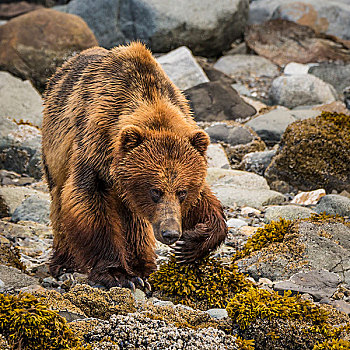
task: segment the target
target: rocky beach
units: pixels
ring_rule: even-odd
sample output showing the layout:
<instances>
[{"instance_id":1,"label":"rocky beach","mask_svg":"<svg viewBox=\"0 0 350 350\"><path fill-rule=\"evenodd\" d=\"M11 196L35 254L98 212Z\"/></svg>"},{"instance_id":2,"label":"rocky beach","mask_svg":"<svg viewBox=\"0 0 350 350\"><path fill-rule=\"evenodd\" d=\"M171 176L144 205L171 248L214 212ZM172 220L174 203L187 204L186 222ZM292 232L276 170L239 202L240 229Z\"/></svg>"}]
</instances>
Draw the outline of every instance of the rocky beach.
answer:
<instances>
[{"instance_id":1,"label":"rocky beach","mask_svg":"<svg viewBox=\"0 0 350 350\"><path fill-rule=\"evenodd\" d=\"M346 0L270 0L172 1L72 0L6 1L0 3L0 349L19 349L164 350L168 349L307 350L350 349L350 3ZM175 261L170 246L157 242L157 271L149 277L150 289L105 288L88 284L87 275L76 272L63 274L57 279L49 275L48 265L54 237L50 223L50 194L43 177L41 158L42 95L49 78L64 61L83 50L99 45L108 48L135 40L146 43L171 80L182 90L190 102L195 121L209 136L207 182L224 207L229 233L223 245L208 257L191 265L182 265Z\"/></svg>"}]
</instances>

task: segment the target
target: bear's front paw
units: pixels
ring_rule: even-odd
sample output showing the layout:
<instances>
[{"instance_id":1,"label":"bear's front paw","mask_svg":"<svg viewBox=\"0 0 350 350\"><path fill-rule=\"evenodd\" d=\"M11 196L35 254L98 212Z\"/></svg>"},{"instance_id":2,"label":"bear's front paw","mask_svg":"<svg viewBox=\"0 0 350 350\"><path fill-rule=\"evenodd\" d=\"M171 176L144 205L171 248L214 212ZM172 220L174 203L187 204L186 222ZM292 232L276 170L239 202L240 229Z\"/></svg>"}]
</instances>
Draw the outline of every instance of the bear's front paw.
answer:
<instances>
[{"instance_id":1,"label":"bear's front paw","mask_svg":"<svg viewBox=\"0 0 350 350\"><path fill-rule=\"evenodd\" d=\"M208 227L204 224L197 224L193 231L185 231L181 239L182 240L177 241L173 249L176 259L180 263L192 263L204 257L210 253L210 251L207 246L207 243L209 238Z\"/></svg>"},{"instance_id":2,"label":"bear's front paw","mask_svg":"<svg viewBox=\"0 0 350 350\"><path fill-rule=\"evenodd\" d=\"M144 279L140 277L136 276L132 276L125 274L120 273L116 273L113 269L109 269L108 271L100 272L92 271L89 276L89 280L92 285L101 285L108 289L115 287L119 287L128 288L133 291L137 288L145 291L146 293L151 291L151 287L149 283Z\"/></svg>"}]
</instances>

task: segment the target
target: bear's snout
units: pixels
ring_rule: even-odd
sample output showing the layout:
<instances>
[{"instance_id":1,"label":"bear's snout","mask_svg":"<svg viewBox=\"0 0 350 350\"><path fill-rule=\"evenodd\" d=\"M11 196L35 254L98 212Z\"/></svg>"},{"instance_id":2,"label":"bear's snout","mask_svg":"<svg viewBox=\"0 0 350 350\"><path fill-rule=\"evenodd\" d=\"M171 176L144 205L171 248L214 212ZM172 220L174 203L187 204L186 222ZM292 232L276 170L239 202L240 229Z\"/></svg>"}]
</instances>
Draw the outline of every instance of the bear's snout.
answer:
<instances>
[{"instance_id":1,"label":"bear's snout","mask_svg":"<svg viewBox=\"0 0 350 350\"><path fill-rule=\"evenodd\" d=\"M165 244L170 245L174 243L178 240L179 240L180 236L180 232L175 230L163 230L161 233L162 236L165 243Z\"/></svg>"}]
</instances>

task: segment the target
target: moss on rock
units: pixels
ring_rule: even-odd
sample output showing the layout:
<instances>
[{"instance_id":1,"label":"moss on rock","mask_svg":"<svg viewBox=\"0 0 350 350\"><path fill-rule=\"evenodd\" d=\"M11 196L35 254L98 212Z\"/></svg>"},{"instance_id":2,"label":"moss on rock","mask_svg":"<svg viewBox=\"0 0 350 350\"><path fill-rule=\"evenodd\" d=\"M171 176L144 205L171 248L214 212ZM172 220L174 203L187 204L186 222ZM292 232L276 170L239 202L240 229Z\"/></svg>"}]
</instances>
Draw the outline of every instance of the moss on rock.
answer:
<instances>
[{"instance_id":1,"label":"moss on rock","mask_svg":"<svg viewBox=\"0 0 350 350\"><path fill-rule=\"evenodd\" d=\"M302 190L313 190L319 188L325 188L328 193L334 189L338 191L346 190L350 192L350 116L343 114L324 112L318 117L295 122L288 126L282 138L280 148L272 162L266 170L265 175L271 185L274 181L284 181L292 186Z\"/></svg>"}]
</instances>

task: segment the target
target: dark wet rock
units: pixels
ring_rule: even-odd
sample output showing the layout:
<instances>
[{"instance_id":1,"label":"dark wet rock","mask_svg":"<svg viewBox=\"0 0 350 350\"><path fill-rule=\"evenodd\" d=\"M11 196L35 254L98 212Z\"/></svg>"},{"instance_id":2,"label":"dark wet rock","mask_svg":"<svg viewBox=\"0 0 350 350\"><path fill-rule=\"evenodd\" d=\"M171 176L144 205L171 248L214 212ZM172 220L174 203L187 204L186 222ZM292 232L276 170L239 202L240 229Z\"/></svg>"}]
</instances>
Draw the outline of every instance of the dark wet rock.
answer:
<instances>
[{"instance_id":1,"label":"dark wet rock","mask_svg":"<svg viewBox=\"0 0 350 350\"><path fill-rule=\"evenodd\" d=\"M277 221L281 218L283 218L287 220L294 220L302 218L309 218L314 211L311 209L300 206L294 205L286 205L284 206L272 206L267 208L265 214L265 221L266 223L270 223L272 221Z\"/></svg>"},{"instance_id":2,"label":"dark wet rock","mask_svg":"<svg viewBox=\"0 0 350 350\"><path fill-rule=\"evenodd\" d=\"M318 301L324 298L328 298L332 297L341 281L339 276L335 273L324 270L312 270L307 272L300 272L295 274L291 276L289 280L285 281L281 281L274 284L274 290L281 291L286 291L290 290L296 293L307 293L311 295Z\"/></svg>"},{"instance_id":3,"label":"dark wet rock","mask_svg":"<svg viewBox=\"0 0 350 350\"><path fill-rule=\"evenodd\" d=\"M8 118L0 117L0 168L15 172L19 174L25 174L33 177L37 179L40 179L42 175L41 170L41 133L37 128L29 125L18 125L13 121Z\"/></svg>"},{"instance_id":4,"label":"dark wet rock","mask_svg":"<svg viewBox=\"0 0 350 350\"><path fill-rule=\"evenodd\" d=\"M224 84L218 81L200 84L185 91L186 95L190 101L194 114L195 120L200 121L210 121L233 120L243 120L255 114L256 112L255 108L244 101L234 89L228 84Z\"/></svg>"},{"instance_id":5,"label":"dark wet rock","mask_svg":"<svg viewBox=\"0 0 350 350\"><path fill-rule=\"evenodd\" d=\"M328 195L326 195L321 198L317 204L315 208L316 213L321 213L325 212L328 216L329 215L350 216L350 199L344 196L332 194Z\"/></svg>"},{"instance_id":6,"label":"dark wet rock","mask_svg":"<svg viewBox=\"0 0 350 350\"><path fill-rule=\"evenodd\" d=\"M72 0L65 6L57 7L57 9L82 17L93 31L100 44L105 47L111 47L137 39L141 39L155 52L166 52L183 45L188 47L197 54L204 55L216 55L229 48L231 43L236 39L241 37L247 20L249 4L249 0L222 0L214 6L210 0L177 1L179 2L156 0L134 1L127 2L112 0L101 0L97 2L93 0Z\"/></svg>"},{"instance_id":7,"label":"dark wet rock","mask_svg":"<svg viewBox=\"0 0 350 350\"><path fill-rule=\"evenodd\" d=\"M273 81L269 93L271 104L282 105L289 108L294 108L298 106L305 106L329 103L335 101L337 98L337 94L333 86L310 74L305 74L301 75L292 75L280 76Z\"/></svg>"},{"instance_id":8,"label":"dark wet rock","mask_svg":"<svg viewBox=\"0 0 350 350\"><path fill-rule=\"evenodd\" d=\"M86 24L81 18L49 9L39 9L13 19L4 25L0 27L0 69L5 70L23 79L30 80L37 89L43 92L47 80L64 61L71 55L85 49L98 45L98 44L93 34Z\"/></svg>"},{"instance_id":9,"label":"dark wet rock","mask_svg":"<svg viewBox=\"0 0 350 350\"><path fill-rule=\"evenodd\" d=\"M286 234L282 242L275 242L264 248L237 262L241 270L248 273L256 280L262 277L268 278L273 281L287 279L301 270L305 272L313 270L325 270L337 274L342 282L350 284L350 226L332 219L319 222L301 221L296 222L290 230Z\"/></svg>"},{"instance_id":10,"label":"dark wet rock","mask_svg":"<svg viewBox=\"0 0 350 350\"><path fill-rule=\"evenodd\" d=\"M1 96L0 103L0 117L8 117L18 122L22 122L29 123L35 126L41 127L42 121L42 101L40 95L34 88L29 81L22 81L21 79L14 77L7 72L0 72L0 92Z\"/></svg>"},{"instance_id":11,"label":"dark wet rock","mask_svg":"<svg viewBox=\"0 0 350 350\"><path fill-rule=\"evenodd\" d=\"M272 145L280 141L287 127L291 124L296 121L314 117L320 114L320 112L311 110L290 111L282 108L278 108L252 119L248 122L245 125L253 129L268 145Z\"/></svg>"},{"instance_id":12,"label":"dark wet rock","mask_svg":"<svg viewBox=\"0 0 350 350\"><path fill-rule=\"evenodd\" d=\"M39 282L37 279L24 273L17 269L13 267L2 265L0 265L0 273L1 279L5 285L3 289L6 290L17 290L34 284L38 284Z\"/></svg>"},{"instance_id":13,"label":"dark wet rock","mask_svg":"<svg viewBox=\"0 0 350 350\"><path fill-rule=\"evenodd\" d=\"M270 165L265 172L265 176L271 184L276 181L285 181L290 185L304 191L315 190L313 189L323 188L330 193L333 189L339 191L350 191L350 140L349 136L350 132L350 117L345 115L336 115L325 113L318 117L295 122L288 127L285 132L281 141L280 147Z\"/></svg>"},{"instance_id":14,"label":"dark wet rock","mask_svg":"<svg viewBox=\"0 0 350 350\"><path fill-rule=\"evenodd\" d=\"M255 152L249 153L244 156L240 165L239 168L243 170L256 173L259 175L263 176L266 169L271 162L272 158L276 154L276 150L268 150L270 151Z\"/></svg>"},{"instance_id":15,"label":"dark wet rock","mask_svg":"<svg viewBox=\"0 0 350 350\"><path fill-rule=\"evenodd\" d=\"M318 34L310 27L300 25L296 23L284 20L277 19L261 24L251 25L247 30L245 36L245 40L249 48L261 56L267 58L274 63L281 66L291 62L305 63L314 62L337 61L350 62L350 49L346 48L342 44Z\"/></svg>"},{"instance_id":16,"label":"dark wet rock","mask_svg":"<svg viewBox=\"0 0 350 350\"><path fill-rule=\"evenodd\" d=\"M40 197L36 195L32 195L23 201L15 210L13 214L11 219L13 222L24 221L31 221L43 224L49 224L50 220L49 218L50 210L50 199L44 199L43 196Z\"/></svg>"},{"instance_id":17,"label":"dark wet rock","mask_svg":"<svg viewBox=\"0 0 350 350\"><path fill-rule=\"evenodd\" d=\"M338 94L342 95L345 88L350 85L350 64L332 63L321 63L316 65L312 65L309 69L309 74L311 74L330 84L337 90Z\"/></svg>"}]
</instances>

